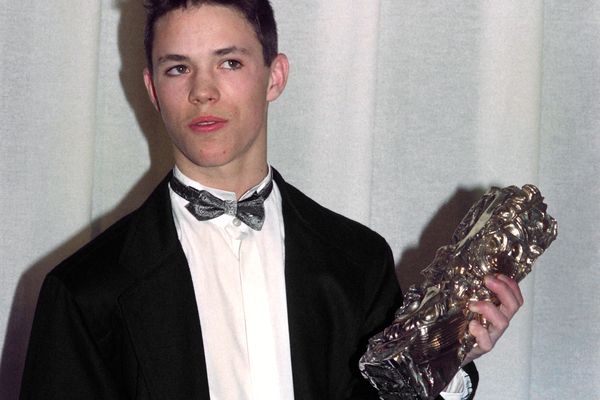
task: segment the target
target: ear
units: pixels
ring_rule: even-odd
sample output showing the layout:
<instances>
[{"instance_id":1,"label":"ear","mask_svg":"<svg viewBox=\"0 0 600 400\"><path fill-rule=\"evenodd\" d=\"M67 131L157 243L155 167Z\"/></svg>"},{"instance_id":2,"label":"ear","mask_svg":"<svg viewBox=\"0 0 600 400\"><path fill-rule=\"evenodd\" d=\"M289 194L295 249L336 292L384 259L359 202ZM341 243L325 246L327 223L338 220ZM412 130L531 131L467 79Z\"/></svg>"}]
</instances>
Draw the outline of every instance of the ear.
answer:
<instances>
[{"instance_id":1,"label":"ear","mask_svg":"<svg viewBox=\"0 0 600 400\"><path fill-rule=\"evenodd\" d=\"M160 108L155 88L152 77L152 74L146 66L143 71L143 75L144 81L147 91L149 97L156 110L160 112Z\"/></svg>"},{"instance_id":2,"label":"ear","mask_svg":"<svg viewBox=\"0 0 600 400\"><path fill-rule=\"evenodd\" d=\"M270 72L269 85L267 91L267 101L271 102L278 98L281 94L286 86L288 75L289 69L289 65L288 60L286 55L279 53L275 58L272 63L270 67Z\"/></svg>"}]
</instances>

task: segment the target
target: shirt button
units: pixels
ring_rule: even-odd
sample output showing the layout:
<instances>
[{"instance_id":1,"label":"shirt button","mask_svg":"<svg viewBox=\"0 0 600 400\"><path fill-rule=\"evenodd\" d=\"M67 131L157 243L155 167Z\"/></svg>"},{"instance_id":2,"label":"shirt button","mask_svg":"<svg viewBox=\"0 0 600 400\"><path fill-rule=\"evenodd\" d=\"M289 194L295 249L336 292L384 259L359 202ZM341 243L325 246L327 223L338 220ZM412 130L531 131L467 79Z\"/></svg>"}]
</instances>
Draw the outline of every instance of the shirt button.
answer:
<instances>
[{"instance_id":1,"label":"shirt button","mask_svg":"<svg viewBox=\"0 0 600 400\"><path fill-rule=\"evenodd\" d=\"M236 217L232 220L232 224L237 227L239 227L241 225L241 221Z\"/></svg>"}]
</instances>

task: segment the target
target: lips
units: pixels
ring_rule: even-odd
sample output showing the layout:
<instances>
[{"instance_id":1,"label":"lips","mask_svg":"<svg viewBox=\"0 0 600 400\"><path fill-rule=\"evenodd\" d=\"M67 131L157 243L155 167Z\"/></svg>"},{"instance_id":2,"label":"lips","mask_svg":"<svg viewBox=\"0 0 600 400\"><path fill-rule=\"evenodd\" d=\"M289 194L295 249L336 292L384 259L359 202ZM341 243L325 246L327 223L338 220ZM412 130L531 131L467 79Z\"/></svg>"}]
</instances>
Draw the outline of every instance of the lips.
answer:
<instances>
[{"instance_id":1,"label":"lips","mask_svg":"<svg viewBox=\"0 0 600 400\"><path fill-rule=\"evenodd\" d=\"M228 122L228 120L219 117L213 116L202 116L197 118L193 119L189 125L190 129L196 132L203 133L207 133L216 131L224 127Z\"/></svg>"}]
</instances>

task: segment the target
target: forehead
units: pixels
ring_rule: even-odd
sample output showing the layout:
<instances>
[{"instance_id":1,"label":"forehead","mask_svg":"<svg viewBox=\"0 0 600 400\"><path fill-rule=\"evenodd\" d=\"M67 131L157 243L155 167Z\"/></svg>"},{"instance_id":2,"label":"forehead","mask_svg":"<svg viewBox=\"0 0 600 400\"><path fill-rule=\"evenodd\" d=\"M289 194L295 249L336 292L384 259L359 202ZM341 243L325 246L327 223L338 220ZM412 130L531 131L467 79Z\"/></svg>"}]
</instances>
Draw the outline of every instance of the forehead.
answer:
<instances>
[{"instance_id":1,"label":"forehead","mask_svg":"<svg viewBox=\"0 0 600 400\"><path fill-rule=\"evenodd\" d=\"M225 46L241 46L253 51L261 48L255 31L251 24L245 19L244 15L235 8L217 5L200 5L172 10L157 20L155 26L155 36L153 49L158 52L166 50L172 51L176 48L184 48L192 46L198 50L205 49L209 50Z\"/></svg>"}]
</instances>

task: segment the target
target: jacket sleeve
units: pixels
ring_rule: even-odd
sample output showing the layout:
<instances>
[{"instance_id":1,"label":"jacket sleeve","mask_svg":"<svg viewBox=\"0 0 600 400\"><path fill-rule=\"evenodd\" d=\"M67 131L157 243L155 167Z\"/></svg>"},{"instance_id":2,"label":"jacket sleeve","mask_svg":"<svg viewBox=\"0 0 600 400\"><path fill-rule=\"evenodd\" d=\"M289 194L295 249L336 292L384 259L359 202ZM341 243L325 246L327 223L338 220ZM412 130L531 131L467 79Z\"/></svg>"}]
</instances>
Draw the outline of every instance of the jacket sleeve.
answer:
<instances>
[{"instance_id":1,"label":"jacket sleeve","mask_svg":"<svg viewBox=\"0 0 600 400\"><path fill-rule=\"evenodd\" d=\"M361 330L363 337L360 347L360 356L366 351L368 340L383 329L392 322L395 311L401 304L402 300L402 294L395 271L395 266L392 253L386 242L383 251L382 257L379 261L380 265L376 266L379 275L372 283L368 281L364 283L369 285L368 290L372 291L373 295L370 303L366 305L366 317ZM357 365L355 369L356 373L355 383L349 400L379 400L377 392L370 384L360 373Z\"/></svg>"},{"instance_id":2,"label":"jacket sleeve","mask_svg":"<svg viewBox=\"0 0 600 400\"><path fill-rule=\"evenodd\" d=\"M94 399L122 399L116 383L100 354L97 346L84 322L81 309L63 283L50 274L45 280L40 293L34 319L22 382L20 400L45 400Z\"/></svg>"},{"instance_id":3,"label":"jacket sleeve","mask_svg":"<svg viewBox=\"0 0 600 400\"><path fill-rule=\"evenodd\" d=\"M468 374L471 381L471 390L472 390L468 399L468 400L472 400L475 396L475 393L478 385L479 379L479 375L476 367L473 361L461 368Z\"/></svg>"}]
</instances>

